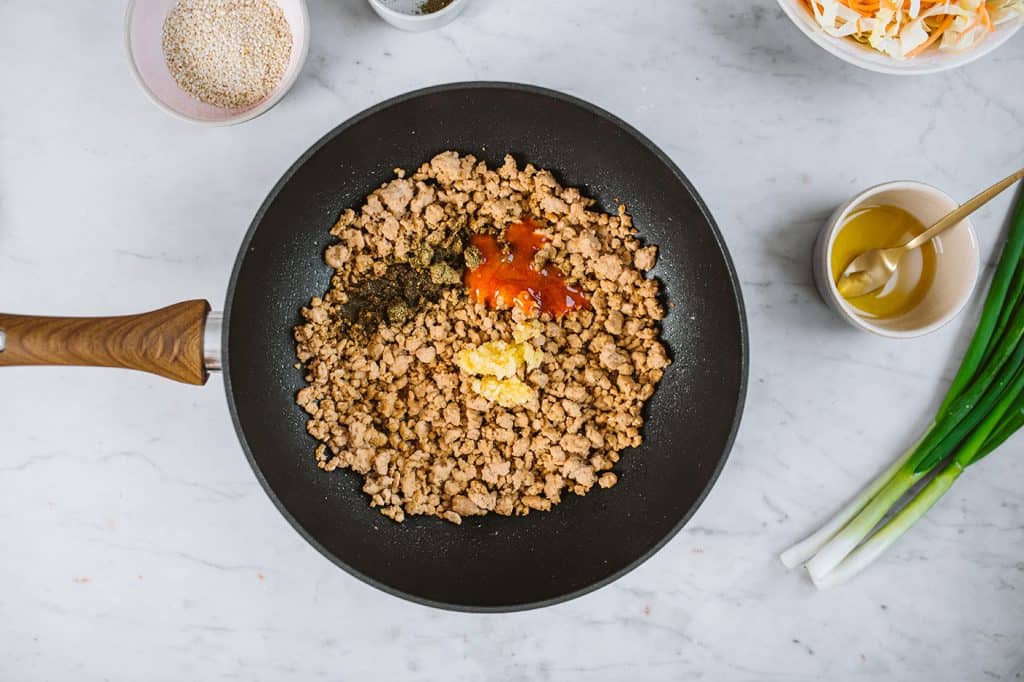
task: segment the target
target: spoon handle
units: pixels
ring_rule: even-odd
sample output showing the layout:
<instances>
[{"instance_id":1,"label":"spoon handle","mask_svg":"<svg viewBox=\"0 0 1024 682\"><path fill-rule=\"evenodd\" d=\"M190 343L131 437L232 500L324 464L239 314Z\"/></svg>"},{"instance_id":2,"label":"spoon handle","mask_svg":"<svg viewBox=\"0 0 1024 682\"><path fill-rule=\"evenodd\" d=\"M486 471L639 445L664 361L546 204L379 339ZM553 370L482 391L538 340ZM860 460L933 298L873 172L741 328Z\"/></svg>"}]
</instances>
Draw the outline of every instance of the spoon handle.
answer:
<instances>
[{"instance_id":1,"label":"spoon handle","mask_svg":"<svg viewBox=\"0 0 1024 682\"><path fill-rule=\"evenodd\" d=\"M926 243L946 230L960 222L979 208L1001 193L1007 188L1024 177L1024 169L1021 169L983 191L941 219L924 232L906 243L903 248L907 250L915 249Z\"/></svg>"}]
</instances>

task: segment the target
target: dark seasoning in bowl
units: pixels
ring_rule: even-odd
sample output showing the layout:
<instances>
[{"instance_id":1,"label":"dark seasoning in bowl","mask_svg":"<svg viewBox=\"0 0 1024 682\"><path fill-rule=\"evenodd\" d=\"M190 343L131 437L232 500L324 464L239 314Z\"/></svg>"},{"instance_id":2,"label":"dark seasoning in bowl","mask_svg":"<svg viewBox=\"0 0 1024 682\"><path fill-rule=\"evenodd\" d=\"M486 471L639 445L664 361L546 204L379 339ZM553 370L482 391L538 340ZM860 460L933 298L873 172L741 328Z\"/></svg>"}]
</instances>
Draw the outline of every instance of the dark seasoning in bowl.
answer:
<instances>
[{"instance_id":1,"label":"dark seasoning in bowl","mask_svg":"<svg viewBox=\"0 0 1024 682\"><path fill-rule=\"evenodd\" d=\"M420 13L427 14L437 12L451 4L452 0L425 0L420 7Z\"/></svg>"},{"instance_id":2,"label":"dark seasoning in bowl","mask_svg":"<svg viewBox=\"0 0 1024 682\"><path fill-rule=\"evenodd\" d=\"M405 14L418 15L432 14L445 8L451 4L453 0L381 0L382 4L388 8Z\"/></svg>"}]
</instances>

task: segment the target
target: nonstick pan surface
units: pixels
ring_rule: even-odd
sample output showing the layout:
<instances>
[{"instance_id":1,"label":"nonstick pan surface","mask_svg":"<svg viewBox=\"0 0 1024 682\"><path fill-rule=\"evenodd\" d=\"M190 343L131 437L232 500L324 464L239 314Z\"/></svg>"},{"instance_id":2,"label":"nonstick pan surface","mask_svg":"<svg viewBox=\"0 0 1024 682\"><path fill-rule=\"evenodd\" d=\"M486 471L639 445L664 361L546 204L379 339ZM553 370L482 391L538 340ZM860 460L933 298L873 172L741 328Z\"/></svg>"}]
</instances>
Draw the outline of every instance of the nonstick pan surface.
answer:
<instances>
[{"instance_id":1,"label":"nonstick pan surface","mask_svg":"<svg viewBox=\"0 0 1024 682\"><path fill-rule=\"evenodd\" d=\"M722 237L698 194L677 167L647 139L625 123L592 105L556 92L520 85L468 82L431 88L395 98L354 117L326 135L295 163L270 194L256 216L240 250L228 291L224 322L223 359L227 397L240 440L261 484L287 519L318 550L349 573L392 594L432 606L471 611L506 611L537 607L572 598L610 582L641 563L666 543L697 509L722 468L737 429L745 395L748 358L746 326L739 285ZM469 153L498 166L506 153L554 172L563 184L580 188L607 212L625 202L644 241L659 245L659 261L652 274L662 281L670 308L662 330L674 361L647 407L643 446L625 451L616 469L620 484L579 497L570 494L550 512L510 518L493 515L468 518L458 527L435 518L413 517L397 525L369 507L360 476L350 471L321 472L314 463L315 442L305 431L307 414L293 402L305 374L296 364L292 327L300 322L299 309L327 289L331 272L321 254L333 240L327 233L343 209L359 207L367 194L393 177L393 168L413 169L445 149Z\"/></svg>"}]
</instances>

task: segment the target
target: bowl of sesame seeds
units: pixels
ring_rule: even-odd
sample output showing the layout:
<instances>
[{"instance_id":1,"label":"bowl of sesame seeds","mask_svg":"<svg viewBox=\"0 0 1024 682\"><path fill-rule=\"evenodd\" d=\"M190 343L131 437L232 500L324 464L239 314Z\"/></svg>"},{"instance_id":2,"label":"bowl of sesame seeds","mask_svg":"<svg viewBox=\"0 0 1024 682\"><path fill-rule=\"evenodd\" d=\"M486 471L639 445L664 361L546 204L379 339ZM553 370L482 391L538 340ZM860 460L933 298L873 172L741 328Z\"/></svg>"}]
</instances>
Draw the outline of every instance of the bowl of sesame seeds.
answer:
<instances>
[{"instance_id":1,"label":"bowl of sesame seeds","mask_svg":"<svg viewBox=\"0 0 1024 682\"><path fill-rule=\"evenodd\" d=\"M159 108L181 119L208 125L229 125L252 119L273 107L286 93L298 77L308 52L309 19L305 0L130 0L126 13L125 38L133 72L142 89Z\"/></svg>"}]
</instances>

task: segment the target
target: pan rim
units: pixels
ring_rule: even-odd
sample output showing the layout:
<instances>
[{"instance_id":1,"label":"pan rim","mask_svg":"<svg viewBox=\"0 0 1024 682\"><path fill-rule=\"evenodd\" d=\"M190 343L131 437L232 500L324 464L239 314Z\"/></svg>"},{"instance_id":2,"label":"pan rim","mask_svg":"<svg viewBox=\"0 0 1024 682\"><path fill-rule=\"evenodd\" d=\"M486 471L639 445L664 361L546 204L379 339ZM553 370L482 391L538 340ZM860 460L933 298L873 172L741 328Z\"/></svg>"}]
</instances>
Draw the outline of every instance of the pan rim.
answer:
<instances>
[{"instance_id":1,"label":"pan rim","mask_svg":"<svg viewBox=\"0 0 1024 682\"><path fill-rule=\"evenodd\" d=\"M721 232L703 199L681 169L650 139L630 124L600 107L572 95L536 85L497 81L467 81L441 84L410 91L388 99L355 114L320 137L289 167L269 192L257 211L240 245L231 274L225 300L222 336L223 382L229 410L239 443L258 481L276 508L299 535L324 557L353 577L390 595L421 605L448 611L471 613L509 613L543 608L576 599L613 583L646 562L675 538L702 505L716 483L732 452L744 411L749 377L749 349L748 322L738 274ZM740 334L740 381L729 435L708 481L691 507L667 533L645 553L614 573L574 591L537 601L485 606L437 601L410 593L382 582L352 567L333 554L304 528L285 506L267 481L253 455L240 420L232 388L230 354L230 336L232 309L240 273L252 240L265 215L283 188L307 161L324 146L344 131L381 111L413 99L439 93L471 89L509 90L544 96L576 106L611 123L635 139L669 169L690 195L708 225L726 267L737 308Z\"/></svg>"}]
</instances>

